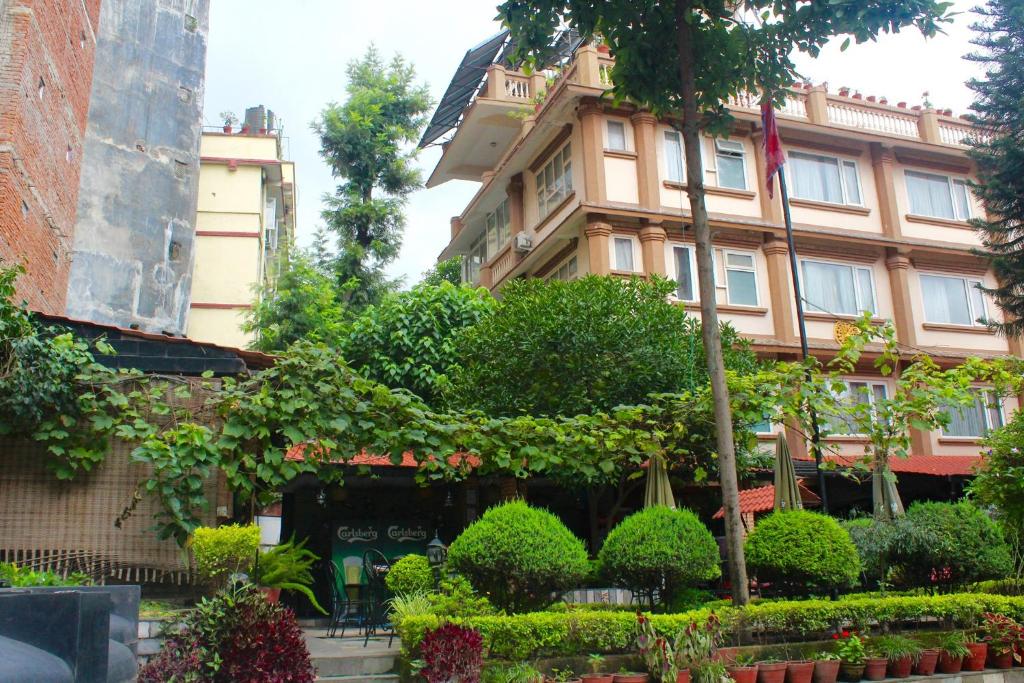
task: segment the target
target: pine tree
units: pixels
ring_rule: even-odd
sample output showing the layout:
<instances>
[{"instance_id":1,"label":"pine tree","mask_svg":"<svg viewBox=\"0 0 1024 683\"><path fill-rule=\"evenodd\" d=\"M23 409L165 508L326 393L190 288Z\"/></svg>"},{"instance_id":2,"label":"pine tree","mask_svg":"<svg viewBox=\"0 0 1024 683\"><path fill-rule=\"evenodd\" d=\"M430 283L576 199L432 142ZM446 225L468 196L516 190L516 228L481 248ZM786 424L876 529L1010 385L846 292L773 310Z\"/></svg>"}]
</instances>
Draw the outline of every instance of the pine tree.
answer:
<instances>
[{"instance_id":1,"label":"pine tree","mask_svg":"<svg viewBox=\"0 0 1024 683\"><path fill-rule=\"evenodd\" d=\"M992 132L991 138L975 137L970 139L970 155L977 165L978 182L972 188L986 210L986 218L972 220L985 248L979 251L988 258L998 281L998 286L986 290L1004 313L1005 322L991 325L1009 336L1024 335L1024 0L988 0L986 5L976 10L983 18L973 26L978 35L971 42L981 50L966 56L968 60L985 65L985 78L972 79L967 85L977 94L971 107L976 122Z\"/></svg>"}]
</instances>

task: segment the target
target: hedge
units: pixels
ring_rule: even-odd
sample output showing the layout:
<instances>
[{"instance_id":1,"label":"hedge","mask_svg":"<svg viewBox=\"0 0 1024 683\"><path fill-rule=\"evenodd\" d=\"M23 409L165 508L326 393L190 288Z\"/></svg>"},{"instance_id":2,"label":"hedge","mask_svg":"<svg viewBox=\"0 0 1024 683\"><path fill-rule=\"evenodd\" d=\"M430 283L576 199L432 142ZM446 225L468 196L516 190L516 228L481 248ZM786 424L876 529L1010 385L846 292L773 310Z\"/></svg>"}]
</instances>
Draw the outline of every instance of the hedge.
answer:
<instances>
[{"instance_id":1,"label":"hedge","mask_svg":"<svg viewBox=\"0 0 1024 683\"><path fill-rule=\"evenodd\" d=\"M823 636L834 629L849 626L863 627L875 623L895 624L937 620L959 624L969 623L985 612L1004 614L1019 620L1024 618L1024 597L981 594L950 594L935 596L918 596L753 603L743 608L724 607L716 611L728 633L747 628L757 634L802 637ZM621 611L572 610L561 612L539 612L506 616L473 617L451 621L476 628L482 633L488 657L520 661L546 656L571 656L594 652L613 653L633 650L636 614ZM425 631L449 620L435 615L409 617L396 625L404 653L411 655L416 651ZM704 608L681 613L649 615L656 629L662 635L672 636L692 621L703 622L711 610Z\"/></svg>"}]
</instances>

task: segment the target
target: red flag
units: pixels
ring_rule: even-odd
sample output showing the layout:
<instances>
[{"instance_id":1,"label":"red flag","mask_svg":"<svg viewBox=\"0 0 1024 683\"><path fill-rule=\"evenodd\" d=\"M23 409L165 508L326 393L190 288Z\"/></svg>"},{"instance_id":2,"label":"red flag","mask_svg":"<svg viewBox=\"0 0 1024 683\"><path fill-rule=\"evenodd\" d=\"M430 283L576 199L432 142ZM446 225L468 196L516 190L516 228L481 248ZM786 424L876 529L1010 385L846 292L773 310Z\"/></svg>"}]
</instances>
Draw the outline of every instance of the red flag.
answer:
<instances>
[{"instance_id":1,"label":"red flag","mask_svg":"<svg viewBox=\"0 0 1024 683\"><path fill-rule=\"evenodd\" d=\"M765 155L766 173L766 185L769 198L774 198L774 177L779 168L785 163L785 157L782 150L773 107L770 101L762 103L761 107L763 131L764 137L763 142Z\"/></svg>"}]
</instances>

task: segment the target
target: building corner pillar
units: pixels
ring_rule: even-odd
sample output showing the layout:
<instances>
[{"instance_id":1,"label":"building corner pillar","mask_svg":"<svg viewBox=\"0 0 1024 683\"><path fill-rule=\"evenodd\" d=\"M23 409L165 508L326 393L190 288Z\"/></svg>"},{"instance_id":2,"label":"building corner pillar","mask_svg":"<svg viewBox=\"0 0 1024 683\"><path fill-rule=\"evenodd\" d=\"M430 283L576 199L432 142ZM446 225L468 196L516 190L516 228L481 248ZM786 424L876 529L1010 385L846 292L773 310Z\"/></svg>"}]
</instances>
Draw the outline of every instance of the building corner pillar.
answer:
<instances>
[{"instance_id":1,"label":"building corner pillar","mask_svg":"<svg viewBox=\"0 0 1024 683\"><path fill-rule=\"evenodd\" d=\"M604 136L603 132L604 110L603 105L595 98L583 98L578 106L577 113L581 126L583 168L585 200L594 203L603 203L606 197L604 158Z\"/></svg>"},{"instance_id":2,"label":"building corner pillar","mask_svg":"<svg viewBox=\"0 0 1024 683\"><path fill-rule=\"evenodd\" d=\"M641 244L642 256L645 274L649 277L654 275L658 275L663 277L667 274L665 258L665 245L667 238L666 230L659 224L649 224L640 229L639 237Z\"/></svg>"},{"instance_id":3,"label":"building corner pillar","mask_svg":"<svg viewBox=\"0 0 1024 683\"><path fill-rule=\"evenodd\" d=\"M901 228L898 205L895 194L895 172L894 168L895 158L893 149L880 143L872 142L870 146L873 173L879 204L880 217L883 233L888 237L896 239L901 238Z\"/></svg>"},{"instance_id":4,"label":"building corner pillar","mask_svg":"<svg viewBox=\"0 0 1024 683\"><path fill-rule=\"evenodd\" d=\"M661 206L661 198L657 157L657 138L656 133L658 120L656 116L649 112L642 111L631 115L631 121L633 125L637 158L637 178L639 203L642 208L658 211Z\"/></svg>"},{"instance_id":5,"label":"building corner pillar","mask_svg":"<svg viewBox=\"0 0 1024 683\"><path fill-rule=\"evenodd\" d=\"M769 292L773 319L774 335L781 343L795 343L798 339L790 265L788 244L783 240L769 235L763 246L767 266Z\"/></svg>"},{"instance_id":6,"label":"building corner pillar","mask_svg":"<svg viewBox=\"0 0 1024 683\"><path fill-rule=\"evenodd\" d=\"M589 220L584 231L588 241L588 249L590 264L590 274L606 276L611 273L610 262L610 236L613 228L607 223L597 219Z\"/></svg>"}]
</instances>

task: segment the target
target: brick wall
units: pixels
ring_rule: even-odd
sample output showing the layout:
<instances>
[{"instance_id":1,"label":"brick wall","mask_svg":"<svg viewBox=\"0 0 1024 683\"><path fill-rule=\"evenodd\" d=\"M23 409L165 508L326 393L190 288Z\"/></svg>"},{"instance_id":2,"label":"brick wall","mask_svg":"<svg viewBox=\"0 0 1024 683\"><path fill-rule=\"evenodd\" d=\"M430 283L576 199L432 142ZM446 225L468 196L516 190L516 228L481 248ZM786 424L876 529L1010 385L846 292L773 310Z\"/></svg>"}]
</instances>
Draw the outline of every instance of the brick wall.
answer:
<instances>
[{"instance_id":1,"label":"brick wall","mask_svg":"<svg viewBox=\"0 0 1024 683\"><path fill-rule=\"evenodd\" d=\"M0 4L0 258L7 264L21 262L28 272L19 280L19 294L33 309L54 313L63 313L69 271L76 212L83 142L87 119L101 0L70 0L58 3L47 0L6 0Z\"/></svg>"}]
</instances>

